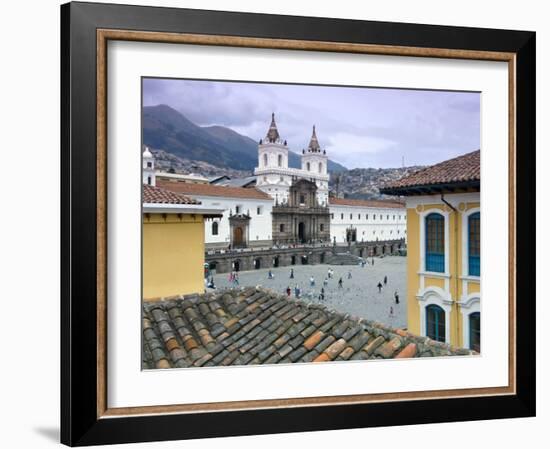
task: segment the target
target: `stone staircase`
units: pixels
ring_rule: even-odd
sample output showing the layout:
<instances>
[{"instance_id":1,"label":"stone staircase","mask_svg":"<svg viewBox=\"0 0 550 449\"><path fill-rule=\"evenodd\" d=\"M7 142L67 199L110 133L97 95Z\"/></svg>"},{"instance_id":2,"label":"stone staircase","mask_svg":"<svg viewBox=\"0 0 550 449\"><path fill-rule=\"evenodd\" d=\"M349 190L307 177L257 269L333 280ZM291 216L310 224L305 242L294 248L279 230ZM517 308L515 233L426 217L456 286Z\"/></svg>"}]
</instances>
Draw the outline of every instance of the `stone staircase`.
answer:
<instances>
[{"instance_id":1,"label":"stone staircase","mask_svg":"<svg viewBox=\"0 0 550 449\"><path fill-rule=\"evenodd\" d=\"M361 257L347 253L336 253L326 258L325 263L331 265L357 265L363 260Z\"/></svg>"}]
</instances>

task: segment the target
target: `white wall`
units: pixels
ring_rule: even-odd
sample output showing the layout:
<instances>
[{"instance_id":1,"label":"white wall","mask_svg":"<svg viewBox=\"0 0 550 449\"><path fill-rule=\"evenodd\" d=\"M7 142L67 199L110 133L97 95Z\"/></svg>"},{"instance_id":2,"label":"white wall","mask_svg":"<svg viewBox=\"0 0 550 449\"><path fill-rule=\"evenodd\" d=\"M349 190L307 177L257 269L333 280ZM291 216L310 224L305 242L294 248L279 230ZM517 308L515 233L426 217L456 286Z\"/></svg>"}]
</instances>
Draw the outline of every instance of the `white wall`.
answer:
<instances>
[{"instance_id":1,"label":"white wall","mask_svg":"<svg viewBox=\"0 0 550 449\"><path fill-rule=\"evenodd\" d=\"M273 201L269 200L265 200L248 198L229 198L198 195L191 195L200 201L204 207L223 208L224 210L222 219L209 219L205 221L205 242L208 244L220 244L224 243L229 245L230 241L230 234L229 215L231 211L235 215L238 205L241 209L241 213L249 213L251 217L249 224L249 244L253 245L255 241L271 240L272 227L271 214ZM212 235L212 221L218 221L218 235ZM261 214L257 213L257 207L261 207Z\"/></svg>"},{"instance_id":2,"label":"white wall","mask_svg":"<svg viewBox=\"0 0 550 449\"><path fill-rule=\"evenodd\" d=\"M10 62L10 68L0 72L3 89L4 118L8 132L3 133L3 143L8 160L5 166L18 167L24 165L27 179L40 180L40 196L48 200L32 202L33 217L42 217L40 232L36 232L36 220L7 220L2 223L2 233L11 237L3 240L4 270L4 298L20 298L29 282L29 272L33 273L33 292L40 292L40 300L32 302L33 313L25 315L25 326L33 332L20 332L20 320L4 320L5 335L18 335L18 347L36 348L37 334L50 351L32 351L33 363L13 363L3 369L0 387L3 406L0 412L4 425L0 437L1 446L13 448L58 448L59 396L59 355L56 349L59 343L59 158L51 155L59 150L59 0L32 0L27 2L7 2L2 5L2 14L6 19L0 29L4 59ZM537 175L539 186L537 227L540 233L537 250L538 294L537 301L538 341L544 341L544 321L550 314L550 303L541 294L547 290L543 276L550 271L550 241L542 237L550 212L544 205L547 187L544 172L550 165L550 133L546 124L550 115L550 57L550 33L546 3L536 0L487 2L464 0L458 5L433 0L378 2L360 2L349 0L334 2L298 2L294 0L278 0L274 2L207 0L133 0L134 4L183 7L346 18L518 29L537 30L537 129ZM545 344L537 346L538 418L488 421L276 435L142 444L131 446L137 448L162 448L215 449L222 444L228 449L298 447L328 448L359 445L404 447L411 449L433 447L444 441L445 449L488 446L502 449L515 448L546 439L550 412L550 387L545 380L550 374L550 362ZM30 203L21 199L35 197L37 187L33 182L20 183L20 170L6 171L5 185L17 185L19 195L5 195L4 207L16 216L27 216ZM29 133L29 121L19 119L28 115L29 107L33 109L32 133ZM32 259L22 250L21 241L35 249ZM25 151L25 161L21 157L22 147ZM37 67L43 68L37 78ZM38 383L36 366L40 369ZM23 148L20 136L25 136Z\"/></svg>"},{"instance_id":3,"label":"white wall","mask_svg":"<svg viewBox=\"0 0 550 449\"><path fill-rule=\"evenodd\" d=\"M406 238L406 213L405 209L387 208L377 208L339 205L330 205L331 220L330 229L332 242L336 238L336 243L344 243L346 236L346 229L352 226L357 229L357 241L367 241L388 240Z\"/></svg>"}]
</instances>

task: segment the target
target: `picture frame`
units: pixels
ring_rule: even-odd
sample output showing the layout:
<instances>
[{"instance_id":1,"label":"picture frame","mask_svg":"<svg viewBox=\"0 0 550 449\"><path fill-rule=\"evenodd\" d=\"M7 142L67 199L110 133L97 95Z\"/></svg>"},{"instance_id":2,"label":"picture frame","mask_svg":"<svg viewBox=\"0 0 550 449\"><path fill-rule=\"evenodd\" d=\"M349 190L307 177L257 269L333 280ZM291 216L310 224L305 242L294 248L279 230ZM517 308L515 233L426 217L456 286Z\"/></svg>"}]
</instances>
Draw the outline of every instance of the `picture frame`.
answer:
<instances>
[{"instance_id":1,"label":"picture frame","mask_svg":"<svg viewBox=\"0 0 550 449\"><path fill-rule=\"evenodd\" d=\"M535 416L535 411L535 123L535 36L533 32L241 13L72 2L61 6L61 205L61 443L72 446L370 427ZM108 407L107 348L107 203L107 43L114 41L150 42L244 48L271 49L472 60L503 61L508 64L509 76L509 258L509 386L445 391L399 392L382 395L334 396L293 399L138 407L114 409Z\"/></svg>"}]
</instances>

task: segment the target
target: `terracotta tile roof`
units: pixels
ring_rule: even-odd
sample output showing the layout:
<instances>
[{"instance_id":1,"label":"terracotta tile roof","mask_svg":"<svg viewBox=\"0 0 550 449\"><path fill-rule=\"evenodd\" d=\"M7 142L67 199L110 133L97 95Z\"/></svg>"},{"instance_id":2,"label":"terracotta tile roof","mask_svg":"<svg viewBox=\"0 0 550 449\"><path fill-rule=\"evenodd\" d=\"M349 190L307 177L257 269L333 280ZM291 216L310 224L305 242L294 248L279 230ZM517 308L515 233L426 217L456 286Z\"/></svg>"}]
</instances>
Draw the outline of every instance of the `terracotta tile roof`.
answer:
<instances>
[{"instance_id":1,"label":"terracotta tile roof","mask_svg":"<svg viewBox=\"0 0 550 449\"><path fill-rule=\"evenodd\" d=\"M175 193L171 191L158 187L145 184L143 186L143 195L142 199L143 203L152 204L201 204L200 202L194 199L181 194Z\"/></svg>"},{"instance_id":2,"label":"terracotta tile roof","mask_svg":"<svg viewBox=\"0 0 550 449\"><path fill-rule=\"evenodd\" d=\"M363 200L343 198L338 198L331 197L329 200L329 205L355 206L364 207L387 208L405 208L405 203L400 201L382 200Z\"/></svg>"},{"instance_id":3,"label":"terracotta tile roof","mask_svg":"<svg viewBox=\"0 0 550 449\"><path fill-rule=\"evenodd\" d=\"M377 323L334 312L321 305L292 300L268 290L252 288L238 290L227 290L215 294L193 295L154 302L144 302L142 319L143 327L142 365L144 369L158 368L242 365L398 358L461 355L476 354L469 350L456 348Z\"/></svg>"},{"instance_id":4,"label":"terracotta tile roof","mask_svg":"<svg viewBox=\"0 0 550 449\"><path fill-rule=\"evenodd\" d=\"M390 183L383 186L380 191L386 193L405 193L407 189L417 187L425 187L457 184L471 184L479 186L480 176L480 151L478 150L449 160L448 160L420 170L412 174Z\"/></svg>"},{"instance_id":5,"label":"terracotta tile roof","mask_svg":"<svg viewBox=\"0 0 550 449\"><path fill-rule=\"evenodd\" d=\"M182 193L188 195L195 195L214 196L230 198L247 198L267 200L272 199L269 195L255 188L231 187L208 184L196 184L181 182L159 181L158 184L163 188L178 193Z\"/></svg>"}]
</instances>

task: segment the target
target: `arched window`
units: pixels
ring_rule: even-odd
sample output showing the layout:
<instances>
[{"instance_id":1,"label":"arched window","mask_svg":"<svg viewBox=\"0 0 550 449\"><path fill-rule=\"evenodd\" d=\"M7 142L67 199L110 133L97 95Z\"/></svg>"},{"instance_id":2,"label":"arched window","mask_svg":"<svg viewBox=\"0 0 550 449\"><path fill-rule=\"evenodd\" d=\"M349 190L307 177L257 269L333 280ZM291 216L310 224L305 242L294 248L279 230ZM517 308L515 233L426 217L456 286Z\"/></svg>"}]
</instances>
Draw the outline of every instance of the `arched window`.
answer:
<instances>
[{"instance_id":1,"label":"arched window","mask_svg":"<svg viewBox=\"0 0 550 449\"><path fill-rule=\"evenodd\" d=\"M426 335L433 340L443 342L445 342L445 331L446 333L445 324L445 314L444 310L440 307L436 305L432 304L426 308Z\"/></svg>"},{"instance_id":2,"label":"arched window","mask_svg":"<svg viewBox=\"0 0 550 449\"><path fill-rule=\"evenodd\" d=\"M278 157L278 167L282 167L282 155L279 154Z\"/></svg>"},{"instance_id":3,"label":"arched window","mask_svg":"<svg viewBox=\"0 0 550 449\"><path fill-rule=\"evenodd\" d=\"M321 163L320 162L318 166L319 172L320 173L322 173L323 169L323 164Z\"/></svg>"},{"instance_id":4,"label":"arched window","mask_svg":"<svg viewBox=\"0 0 550 449\"><path fill-rule=\"evenodd\" d=\"M218 222L214 221L212 224L212 229L211 227L212 235L218 235Z\"/></svg>"},{"instance_id":5,"label":"arched window","mask_svg":"<svg viewBox=\"0 0 550 449\"><path fill-rule=\"evenodd\" d=\"M311 169L310 164L308 161L306 165L307 171L310 171L310 167Z\"/></svg>"},{"instance_id":6,"label":"arched window","mask_svg":"<svg viewBox=\"0 0 550 449\"><path fill-rule=\"evenodd\" d=\"M480 213L477 212L470 215L468 219L468 274L472 276L480 276Z\"/></svg>"},{"instance_id":7,"label":"arched window","mask_svg":"<svg viewBox=\"0 0 550 449\"><path fill-rule=\"evenodd\" d=\"M469 322L469 340L470 344L469 348L475 351L480 352L480 312L473 312L468 316Z\"/></svg>"},{"instance_id":8,"label":"arched window","mask_svg":"<svg viewBox=\"0 0 550 449\"><path fill-rule=\"evenodd\" d=\"M444 227L444 218L442 215L435 213L430 213L425 219L426 232L425 255L425 267L426 271L437 272L445 272L445 255L444 250L445 246Z\"/></svg>"},{"instance_id":9,"label":"arched window","mask_svg":"<svg viewBox=\"0 0 550 449\"><path fill-rule=\"evenodd\" d=\"M268 165L268 158L267 154L264 154L263 157L263 165L266 166Z\"/></svg>"},{"instance_id":10,"label":"arched window","mask_svg":"<svg viewBox=\"0 0 550 449\"><path fill-rule=\"evenodd\" d=\"M147 179L148 185L152 185L152 177L150 176L149 175Z\"/></svg>"}]
</instances>

